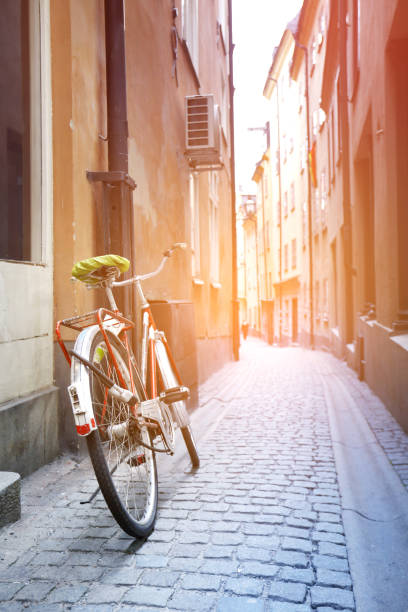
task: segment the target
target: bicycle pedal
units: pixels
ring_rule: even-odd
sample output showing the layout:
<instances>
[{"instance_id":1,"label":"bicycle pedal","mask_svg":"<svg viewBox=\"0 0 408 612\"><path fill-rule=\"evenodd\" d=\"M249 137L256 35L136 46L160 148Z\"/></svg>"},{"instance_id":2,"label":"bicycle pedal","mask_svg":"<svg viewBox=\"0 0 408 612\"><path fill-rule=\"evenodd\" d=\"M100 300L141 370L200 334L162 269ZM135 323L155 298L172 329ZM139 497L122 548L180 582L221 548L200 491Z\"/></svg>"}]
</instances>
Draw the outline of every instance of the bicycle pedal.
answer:
<instances>
[{"instance_id":1,"label":"bicycle pedal","mask_svg":"<svg viewBox=\"0 0 408 612\"><path fill-rule=\"evenodd\" d=\"M142 454L138 454L140 455L130 457L127 461L127 464L131 467L137 467L145 463L146 463L146 458L144 453Z\"/></svg>"},{"instance_id":2,"label":"bicycle pedal","mask_svg":"<svg viewBox=\"0 0 408 612\"><path fill-rule=\"evenodd\" d=\"M183 401L187 400L190 396L190 392L188 388L184 386L174 387L166 390L160 393L160 400L164 402L164 403L168 405L179 401Z\"/></svg>"}]
</instances>

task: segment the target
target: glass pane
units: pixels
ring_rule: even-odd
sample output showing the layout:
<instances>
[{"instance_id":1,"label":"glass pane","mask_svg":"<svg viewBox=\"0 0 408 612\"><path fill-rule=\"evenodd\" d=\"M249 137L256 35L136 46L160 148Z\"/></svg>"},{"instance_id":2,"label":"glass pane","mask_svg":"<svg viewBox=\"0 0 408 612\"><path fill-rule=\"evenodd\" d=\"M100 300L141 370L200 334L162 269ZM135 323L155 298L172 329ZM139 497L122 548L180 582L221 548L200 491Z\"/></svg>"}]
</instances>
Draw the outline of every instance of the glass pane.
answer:
<instances>
[{"instance_id":1,"label":"glass pane","mask_svg":"<svg viewBox=\"0 0 408 612\"><path fill-rule=\"evenodd\" d=\"M2 221L0 225L0 258L12 260L32 260L32 223L31 204L33 189L40 177L31 180L33 134L38 134L39 126L32 130L33 115L31 75L33 64L32 49L30 43L33 37L32 15L36 1L30 5L30 0L2 0L0 15L0 89L3 93L0 99L0 128L1 132L0 147L0 212ZM39 155L35 165L40 165Z\"/></svg>"}]
</instances>

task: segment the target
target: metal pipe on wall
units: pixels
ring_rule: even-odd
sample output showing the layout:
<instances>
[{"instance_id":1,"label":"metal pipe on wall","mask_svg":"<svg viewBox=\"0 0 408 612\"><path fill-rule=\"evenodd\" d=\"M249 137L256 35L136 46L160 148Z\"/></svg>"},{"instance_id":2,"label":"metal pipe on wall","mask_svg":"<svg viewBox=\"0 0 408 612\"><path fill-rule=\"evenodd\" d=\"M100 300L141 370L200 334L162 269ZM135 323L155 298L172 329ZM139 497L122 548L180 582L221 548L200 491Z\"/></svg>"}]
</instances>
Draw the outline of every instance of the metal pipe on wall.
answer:
<instances>
[{"instance_id":1,"label":"metal pipe on wall","mask_svg":"<svg viewBox=\"0 0 408 612\"><path fill-rule=\"evenodd\" d=\"M234 129L234 95L233 72L233 54L234 46L232 40L232 0L228 0L228 15L229 37L229 84L230 106L230 142L231 152L230 156L231 164L230 170L231 182L231 221L232 243L232 337L233 355L235 360L239 360L240 333L239 326L239 309L237 279L237 251L236 228L236 212L235 169L235 152Z\"/></svg>"},{"instance_id":2,"label":"metal pipe on wall","mask_svg":"<svg viewBox=\"0 0 408 612\"><path fill-rule=\"evenodd\" d=\"M106 68L107 113L108 149L108 164L109 172L120 171L127 177L128 173L128 130L127 107L126 66L125 41L124 0L105 0L105 34ZM131 192L124 179L114 184L109 188L109 210L110 240L112 251L128 258L134 265L132 243L132 218L131 209L132 205ZM126 314L131 314L131 288L126 288L122 293L121 307Z\"/></svg>"},{"instance_id":3,"label":"metal pipe on wall","mask_svg":"<svg viewBox=\"0 0 408 612\"><path fill-rule=\"evenodd\" d=\"M309 59L308 48L302 44L294 37L294 41L297 46L302 49L305 55L305 83L306 113L307 140L308 154L307 172L308 196L308 240L309 262L309 301L310 323L310 348L315 349L314 316L314 291L313 246L312 215L312 195L311 176L309 155L311 154L310 114L309 72Z\"/></svg>"}]
</instances>

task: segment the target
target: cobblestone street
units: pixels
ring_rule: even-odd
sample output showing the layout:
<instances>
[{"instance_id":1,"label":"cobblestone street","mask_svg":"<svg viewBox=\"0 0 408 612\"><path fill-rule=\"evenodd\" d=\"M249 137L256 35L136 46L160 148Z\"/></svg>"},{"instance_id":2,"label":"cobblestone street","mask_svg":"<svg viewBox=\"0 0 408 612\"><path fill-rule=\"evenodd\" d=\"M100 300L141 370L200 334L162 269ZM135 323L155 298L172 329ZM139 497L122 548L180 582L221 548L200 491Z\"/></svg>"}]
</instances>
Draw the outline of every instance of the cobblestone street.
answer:
<instances>
[{"instance_id":1,"label":"cobblestone street","mask_svg":"<svg viewBox=\"0 0 408 612\"><path fill-rule=\"evenodd\" d=\"M298 612L356 610L352 572L349 565L349 540L343 524L344 510L336 465L325 386L332 372L342 380L371 430L378 446L389 457L389 469L398 474L405 495L408 482L408 438L367 387L345 365L328 354L294 348L278 349L249 338L241 349L241 361L227 365L200 388L200 407L192 417L202 465L196 473L189 472L185 454L159 460L159 511L155 530L146 542L136 542L124 534L114 521L99 495L91 504L82 504L96 488L88 458L78 462L66 456L32 474L22 482L22 520L0 531L0 611L21 610L94 610L100 612L119 610L190 610Z\"/></svg>"}]
</instances>

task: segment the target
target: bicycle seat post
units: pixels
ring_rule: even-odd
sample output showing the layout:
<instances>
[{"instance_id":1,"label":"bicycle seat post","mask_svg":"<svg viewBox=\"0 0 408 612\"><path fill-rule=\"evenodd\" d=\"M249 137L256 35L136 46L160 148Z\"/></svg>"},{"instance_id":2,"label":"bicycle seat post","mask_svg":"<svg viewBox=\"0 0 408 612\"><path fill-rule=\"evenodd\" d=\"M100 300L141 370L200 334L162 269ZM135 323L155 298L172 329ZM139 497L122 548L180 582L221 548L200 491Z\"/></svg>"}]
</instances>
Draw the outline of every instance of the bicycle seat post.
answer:
<instances>
[{"instance_id":1,"label":"bicycle seat post","mask_svg":"<svg viewBox=\"0 0 408 612\"><path fill-rule=\"evenodd\" d=\"M111 286L106 286L105 289L111 309L115 312L119 311L114 297L113 294Z\"/></svg>"}]
</instances>

